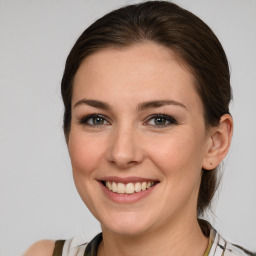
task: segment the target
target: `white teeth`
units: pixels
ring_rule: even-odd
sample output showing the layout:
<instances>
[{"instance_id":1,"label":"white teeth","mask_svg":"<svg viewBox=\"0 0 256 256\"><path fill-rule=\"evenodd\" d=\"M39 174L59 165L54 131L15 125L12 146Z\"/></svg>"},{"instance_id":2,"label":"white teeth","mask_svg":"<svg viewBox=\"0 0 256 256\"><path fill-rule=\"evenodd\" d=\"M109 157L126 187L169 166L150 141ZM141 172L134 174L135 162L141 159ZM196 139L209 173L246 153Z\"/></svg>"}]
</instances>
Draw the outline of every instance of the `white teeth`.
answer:
<instances>
[{"instance_id":1,"label":"white teeth","mask_svg":"<svg viewBox=\"0 0 256 256\"><path fill-rule=\"evenodd\" d=\"M128 183L126 186L126 193L129 194L133 194L134 192L134 184L132 183Z\"/></svg>"},{"instance_id":2,"label":"white teeth","mask_svg":"<svg viewBox=\"0 0 256 256\"><path fill-rule=\"evenodd\" d=\"M111 182L107 181L106 184L107 187L110 191L111 189Z\"/></svg>"},{"instance_id":3,"label":"white teeth","mask_svg":"<svg viewBox=\"0 0 256 256\"><path fill-rule=\"evenodd\" d=\"M117 185L114 181L112 184L112 189L110 189L114 192L117 192Z\"/></svg>"},{"instance_id":4,"label":"white teeth","mask_svg":"<svg viewBox=\"0 0 256 256\"><path fill-rule=\"evenodd\" d=\"M135 192L140 192L141 190L141 183L137 182L136 184L135 182L135 189L134 187Z\"/></svg>"},{"instance_id":5,"label":"white teeth","mask_svg":"<svg viewBox=\"0 0 256 256\"><path fill-rule=\"evenodd\" d=\"M126 192L126 188L125 184L121 183L118 183L117 186L117 193L124 194Z\"/></svg>"},{"instance_id":6,"label":"white teeth","mask_svg":"<svg viewBox=\"0 0 256 256\"><path fill-rule=\"evenodd\" d=\"M146 191L144 190L148 189L154 185L154 182L140 182L124 184L125 183L119 183L108 181L105 182L106 186L110 191L121 194L132 194L137 193L141 191Z\"/></svg>"},{"instance_id":7,"label":"white teeth","mask_svg":"<svg viewBox=\"0 0 256 256\"><path fill-rule=\"evenodd\" d=\"M143 191L146 190L147 186L147 183L145 182L143 182L141 186L141 187Z\"/></svg>"}]
</instances>

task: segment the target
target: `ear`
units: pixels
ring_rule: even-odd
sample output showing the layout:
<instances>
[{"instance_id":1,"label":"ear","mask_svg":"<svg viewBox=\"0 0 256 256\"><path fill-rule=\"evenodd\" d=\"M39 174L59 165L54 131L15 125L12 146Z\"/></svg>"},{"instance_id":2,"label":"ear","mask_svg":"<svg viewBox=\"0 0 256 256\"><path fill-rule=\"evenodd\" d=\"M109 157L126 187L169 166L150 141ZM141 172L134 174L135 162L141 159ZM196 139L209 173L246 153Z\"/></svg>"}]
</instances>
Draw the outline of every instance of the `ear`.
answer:
<instances>
[{"instance_id":1,"label":"ear","mask_svg":"<svg viewBox=\"0 0 256 256\"><path fill-rule=\"evenodd\" d=\"M202 168L206 169L207 170L211 170L217 167L221 162L227 154L230 147L232 135L233 133L233 120L230 114L224 114L220 119L219 126L210 128L209 141L209 142L205 156L203 160L203 164Z\"/></svg>"}]
</instances>

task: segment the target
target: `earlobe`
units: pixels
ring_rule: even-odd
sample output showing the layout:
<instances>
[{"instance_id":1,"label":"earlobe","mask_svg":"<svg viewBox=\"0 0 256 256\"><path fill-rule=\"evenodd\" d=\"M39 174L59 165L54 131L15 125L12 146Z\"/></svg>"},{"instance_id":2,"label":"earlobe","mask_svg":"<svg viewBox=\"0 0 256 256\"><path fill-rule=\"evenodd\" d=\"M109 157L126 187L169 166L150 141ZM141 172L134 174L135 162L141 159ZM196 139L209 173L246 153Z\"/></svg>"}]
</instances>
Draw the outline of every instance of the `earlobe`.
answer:
<instances>
[{"instance_id":1,"label":"earlobe","mask_svg":"<svg viewBox=\"0 0 256 256\"><path fill-rule=\"evenodd\" d=\"M202 168L207 170L211 170L217 167L225 157L227 154L230 147L233 130L233 120L230 114L224 114L220 119L219 125L216 127L212 128L209 140L210 140L208 148L203 161L203 165Z\"/></svg>"}]
</instances>

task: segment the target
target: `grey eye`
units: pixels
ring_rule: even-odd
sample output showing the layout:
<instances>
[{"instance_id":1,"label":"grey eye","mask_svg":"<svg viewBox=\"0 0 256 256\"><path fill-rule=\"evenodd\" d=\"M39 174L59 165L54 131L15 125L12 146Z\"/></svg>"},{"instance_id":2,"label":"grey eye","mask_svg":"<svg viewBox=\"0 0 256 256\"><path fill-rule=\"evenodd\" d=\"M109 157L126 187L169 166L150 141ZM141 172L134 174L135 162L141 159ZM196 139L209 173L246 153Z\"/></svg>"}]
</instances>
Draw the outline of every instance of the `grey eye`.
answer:
<instances>
[{"instance_id":1,"label":"grey eye","mask_svg":"<svg viewBox=\"0 0 256 256\"><path fill-rule=\"evenodd\" d=\"M165 118L161 117L155 117L153 120L156 126L157 125L165 125L167 121Z\"/></svg>"},{"instance_id":2,"label":"grey eye","mask_svg":"<svg viewBox=\"0 0 256 256\"><path fill-rule=\"evenodd\" d=\"M150 117L146 123L147 124L151 126L159 127L162 128L160 127L165 127L170 125L177 124L177 121L172 117L167 115L161 114L156 114L158 115L154 115Z\"/></svg>"},{"instance_id":3,"label":"grey eye","mask_svg":"<svg viewBox=\"0 0 256 256\"><path fill-rule=\"evenodd\" d=\"M101 115L93 114L94 115L90 115L85 117L80 120L80 123L84 125L95 126L108 125L110 124L105 117Z\"/></svg>"},{"instance_id":4,"label":"grey eye","mask_svg":"<svg viewBox=\"0 0 256 256\"><path fill-rule=\"evenodd\" d=\"M104 118L100 117L93 117L91 118L90 118L86 121L90 124L95 125L102 125L106 123L104 122L106 122Z\"/></svg>"}]
</instances>

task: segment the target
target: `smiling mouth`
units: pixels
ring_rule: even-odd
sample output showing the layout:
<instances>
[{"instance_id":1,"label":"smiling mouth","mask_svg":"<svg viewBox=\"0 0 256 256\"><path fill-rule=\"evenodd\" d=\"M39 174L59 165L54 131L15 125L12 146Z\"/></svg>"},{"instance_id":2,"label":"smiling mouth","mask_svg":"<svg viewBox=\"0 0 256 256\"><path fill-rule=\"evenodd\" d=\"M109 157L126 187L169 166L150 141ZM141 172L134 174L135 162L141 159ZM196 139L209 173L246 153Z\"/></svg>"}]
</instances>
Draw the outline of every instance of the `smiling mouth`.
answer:
<instances>
[{"instance_id":1,"label":"smiling mouth","mask_svg":"<svg viewBox=\"0 0 256 256\"><path fill-rule=\"evenodd\" d=\"M132 182L125 184L125 183L109 181L101 181L102 183L108 190L118 194L127 194L131 195L149 189L158 183L159 182L154 181L150 181L146 182L146 181L141 182L137 182L133 183Z\"/></svg>"}]
</instances>

